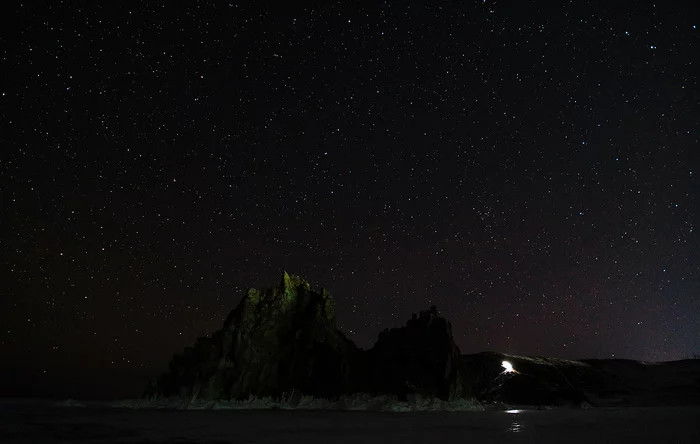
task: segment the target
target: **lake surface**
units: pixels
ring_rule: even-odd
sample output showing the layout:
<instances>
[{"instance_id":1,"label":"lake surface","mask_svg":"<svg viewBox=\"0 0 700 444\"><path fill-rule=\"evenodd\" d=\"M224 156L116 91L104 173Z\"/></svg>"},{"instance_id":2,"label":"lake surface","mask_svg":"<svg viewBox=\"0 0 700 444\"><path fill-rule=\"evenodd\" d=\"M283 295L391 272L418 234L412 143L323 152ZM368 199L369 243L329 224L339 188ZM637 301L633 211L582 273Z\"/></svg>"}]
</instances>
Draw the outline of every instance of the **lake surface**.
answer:
<instances>
[{"instance_id":1,"label":"lake surface","mask_svg":"<svg viewBox=\"0 0 700 444\"><path fill-rule=\"evenodd\" d=\"M313 411L213 411L122 409L93 406L79 407L62 407L30 402L0 402L0 443L49 443L53 442L110 443L405 443L688 443L700 444L700 408L644 408L572 410L521 410L517 411L389 413Z\"/></svg>"}]
</instances>

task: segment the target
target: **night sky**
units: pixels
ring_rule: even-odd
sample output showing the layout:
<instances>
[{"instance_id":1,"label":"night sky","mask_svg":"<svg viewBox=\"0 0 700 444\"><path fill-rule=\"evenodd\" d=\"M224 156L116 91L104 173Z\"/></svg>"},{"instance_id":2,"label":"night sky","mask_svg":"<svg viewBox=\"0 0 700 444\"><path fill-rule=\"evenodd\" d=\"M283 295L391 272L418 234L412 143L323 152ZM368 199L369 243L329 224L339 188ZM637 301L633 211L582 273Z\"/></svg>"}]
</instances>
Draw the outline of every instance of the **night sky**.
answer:
<instances>
[{"instance_id":1,"label":"night sky","mask_svg":"<svg viewBox=\"0 0 700 444\"><path fill-rule=\"evenodd\" d=\"M247 288L275 285L284 269L330 290L336 299L338 326L361 347L369 348L383 328L402 325L413 313L433 305L452 322L454 337L463 353L488 350L569 358L612 357L659 361L684 358L700 352L700 84L700 21L693 3L481 1L341 3L310 7L220 2L144 2L121 7L120 2L12 2L0 34L0 283L0 395L136 396L147 378L165 369L172 354L218 328Z\"/></svg>"}]
</instances>

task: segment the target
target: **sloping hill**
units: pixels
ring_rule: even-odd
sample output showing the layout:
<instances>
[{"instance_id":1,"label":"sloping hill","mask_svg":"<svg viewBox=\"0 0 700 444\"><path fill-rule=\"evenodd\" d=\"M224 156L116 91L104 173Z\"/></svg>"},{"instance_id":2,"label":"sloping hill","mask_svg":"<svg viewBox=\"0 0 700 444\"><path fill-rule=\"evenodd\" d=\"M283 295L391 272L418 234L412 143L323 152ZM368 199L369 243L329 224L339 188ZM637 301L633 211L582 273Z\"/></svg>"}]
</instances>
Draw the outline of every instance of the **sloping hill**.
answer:
<instances>
[{"instance_id":1,"label":"sloping hill","mask_svg":"<svg viewBox=\"0 0 700 444\"><path fill-rule=\"evenodd\" d=\"M517 356L493 352L484 352L462 356L465 379L464 384L471 387L476 397L486 403L499 402L510 404L545 405L580 405L584 402L594 406L700 405L700 360L687 360L659 363L652 363L630 360L566 360L554 358ZM515 372L510 373L504 372L502 361L510 361Z\"/></svg>"}]
</instances>

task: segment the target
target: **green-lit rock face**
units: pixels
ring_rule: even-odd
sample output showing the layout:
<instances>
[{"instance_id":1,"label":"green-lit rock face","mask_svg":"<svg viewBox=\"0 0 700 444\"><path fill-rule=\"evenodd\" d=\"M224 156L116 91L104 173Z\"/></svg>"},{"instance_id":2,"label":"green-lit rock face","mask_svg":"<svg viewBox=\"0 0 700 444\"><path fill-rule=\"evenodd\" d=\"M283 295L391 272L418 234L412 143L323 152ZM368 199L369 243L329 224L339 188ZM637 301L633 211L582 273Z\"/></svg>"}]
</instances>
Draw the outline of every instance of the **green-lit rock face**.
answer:
<instances>
[{"instance_id":1,"label":"green-lit rock face","mask_svg":"<svg viewBox=\"0 0 700 444\"><path fill-rule=\"evenodd\" d=\"M247 292L246 297L251 304L256 305L261 301L261 294L259 290L252 288L250 288Z\"/></svg>"},{"instance_id":2,"label":"green-lit rock face","mask_svg":"<svg viewBox=\"0 0 700 444\"><path fill-rule=\"evenodd\" d=\"M466 393L461 384L459 365L459 350L454 343L449 322L439 316L434 308L409 321L406 326L381 335L377 345L369 351L360 350L336 328L334 301L327 289L313 290L308 282L284 272L278 286L265 289L248 289L239 304L228 316L222 329L210 337L199 340L181 356L176 356L170 364L170 371L160 377L148 393L155 395L213 399L247 398L251 396L279 396L292 392L321 397L331 397L358 392L370 392L403 396L418 394L454 400Z\"/></svg>"},{"instance_id":3,"label":"green-lit rock face","mask_svg":"<svg viewBox=\"0 0 700 444\"><path fill-rule=\"evenodd\" d=\"M261 290L252 288L247 291L239 304L227 317L223 328L206 341L198 341L194 348L195 352L174 358L169 372L161 377L154 388L155 393L166 396L194 396L212 399L245 398L251 395L278 395L295 389L311 395L336 396L349 391L355 391L359 383L352 378L365 373L355 368L361 366L363 361L361 351L336 328L332 297L327 290L313 291L308 281L284 272L279 286Z\"/></svg>"},{"instance_id":4,"label":"green-lit rock face","mask_svg":"<svg viewBox=\"0 0 700 444\"><path fill-rule=\"evenodd\" d=\"M325 289L316 291L304 280L284 272L277 286L265 289L249 289L218 331L210 337L201 338L172 359L168 370L147 388L147 396L176 396L192 400L245 399L270 396L278 398L300 394L329 398L360 392L395 395L406 402L417 396L447 400L475 397L486 403L501 402L528 405L590 405L609 406L632 405L698 405L700 398L700 362L696 360L651 364L634 361L616 360L567 361L559 359L525 357L489 352L462 356L453 340L450 323L439 315L435 307L417 314L402 327L383 331L375 345L368 351L361 351L336 328L334 303L331 294ZM503 361L511 362L514 372L504 372Z\"/></svg>"}]
</instances>

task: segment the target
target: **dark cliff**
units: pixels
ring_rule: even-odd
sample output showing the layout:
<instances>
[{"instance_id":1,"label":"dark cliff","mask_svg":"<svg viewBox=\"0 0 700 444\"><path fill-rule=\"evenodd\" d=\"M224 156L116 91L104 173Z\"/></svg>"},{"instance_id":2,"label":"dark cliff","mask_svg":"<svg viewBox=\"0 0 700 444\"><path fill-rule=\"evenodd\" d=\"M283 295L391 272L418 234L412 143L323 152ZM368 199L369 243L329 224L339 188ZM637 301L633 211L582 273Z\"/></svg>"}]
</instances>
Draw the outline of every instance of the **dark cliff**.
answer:
<instances>
[{"instance_id":1,"label":"dark cliff","mask_svg":"<svg viewBox=\"0 0 700 444\"><path fill-rule=\"evenodd\" d=\"M460 351L453 339L450 322L438 316L436 307L434 306L428 311L423 311L413 317L405 326L382 331L377 342L368 352L370 389L375 393L384 392L397 394L402 398L410 394L417 394L449 400L457 399L466 394L463 386L460 371Z\"/></svg>"},{"instance_id":2,"label":"dark cliff","mask_svg":"<svg viewBox=\"0 0 700 444\"><path fill-rule=\"evenodd\" d=\"M362 352L336 328L333 300L327 290L314 291L306 281L284 273L279 286L263 290L249 289L239 304L228 316L223 327L208 338L199 338L194 346L186 348L183 354L175 356L169 366L169 370L147 389L147 395L172 396L212 399L239 399L251 396L277 396L295 390L305 394L322 397L330 397L357 390L359 382L354 378L362 373Z\"/></svg>"},{"instance_id":3,"label":"dark cliff","mask_svg":"<svg viewBox=\"0 0 700 444\"><path fill-rule=\"evenodd\" d=\"M146 396L179 397L194 399L241 399L253 396L289 397L291 393L330 398L352 393L394 394L402 398L413 393L453 400L463 395L459 369L460 353L453 340L449 322L438 316L435 307L414 317L406 326L382 332L375 347L364 352L336 328L333 299L325 288L315 292L305 280L285 273L278 286L263 290L249 289L239 304L228 316L222 328L210 337L198 339L196 343L172 359L169 370L147 387Z\"/></svg>"},{"instance_id":4,"label":"dark cliff","mask_svg":"<svg viewBox=\"0 0 700 444\"><path fill-rule=\"evenodd\" d=\"M400 400L409 401L417 396L448 401L475 397L485 405L560 405L581 406L700 405L700 359L663 363L649 363L627 360L565 360L553 358L515 356L492 352L463 356L454 341L450 322L439 316L435 307L417 314L402 327L384 330L371 350L361 350L336 327L334 304L330 294L326 289L315 290L303 279L284 273L278 286L262 290L249 289L237 307L229 314L222 328L209 337L198 339L195 344L173 358L167 371L149 385L145 393L147 397L178 397L189 400L238 400L253 397L269 397L293 402L302 395L324 398L337 398L355 393L396 396ZM515 372L504 372L503 361L511 363Z\"/></svg>"}]
</instances>

